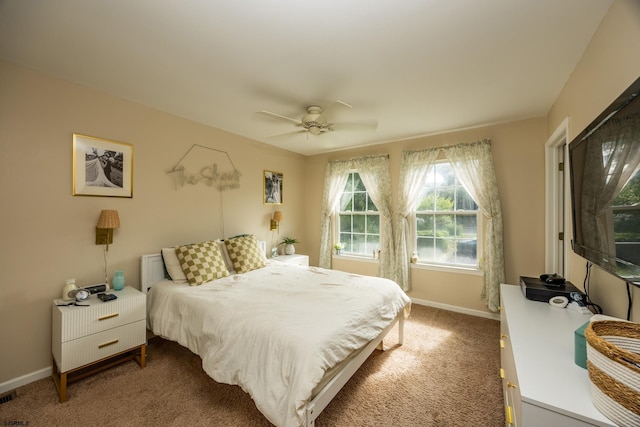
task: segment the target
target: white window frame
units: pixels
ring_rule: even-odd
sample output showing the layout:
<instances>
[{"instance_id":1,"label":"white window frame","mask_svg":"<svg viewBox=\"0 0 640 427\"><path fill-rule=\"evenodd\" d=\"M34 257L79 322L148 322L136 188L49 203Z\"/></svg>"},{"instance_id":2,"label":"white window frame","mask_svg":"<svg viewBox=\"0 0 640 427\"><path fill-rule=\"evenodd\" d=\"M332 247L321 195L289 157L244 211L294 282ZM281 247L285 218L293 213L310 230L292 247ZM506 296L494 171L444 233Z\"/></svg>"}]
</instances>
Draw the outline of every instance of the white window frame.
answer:
<instances>
[{"instance_id":1,"label":"white window frame","mask_svg":"<svg viewBox=\"0 0 640 427\"><path fill-rule=\"evenodd\" d=\"M476 213L477 242L476 255L477 265L473 266L460 264L448 263L438 263L419 261L411 265L414 267L431 270L453 272L460 272L477 275L484 274L481 268L481 262L483 254L483 247L484 223L482 213L478 206ZM411 223L411 233L413 245L413 251L417 251L417 210L415 206L410 215ZM452 163L447 159L442 159L436 162L437 164L448 163Z\"/></svg>"},{"instance_id":2,"label":"white window frame","mask_svg":"<svg viewBox=\"0 0 640 427\"><path fill-rule=\"evenodd\" d=\"M340 239L340 214L348 211L340 211L340 202L338 202L338 206L334 214L334 221L335 226L334 233L334 241L339 243ZM348 252L342 252L341 256L360 258L377 258L377 254L373 254ZM377 215L378 217L379 231L378 236L381 236L382 224L383 219L378 209L375 211L366 211L361 213L359 212L355 214L370 215ZM353 169L348 172L349 175L355 173L359 174L358 169ZM370 198L368 191L365 186L365 190L368 198ZM343 191L340 194L340 200L342 199ZM351 211L353 215L354 211ZM365 235L367 234L365 229ZM335 257L335 251L334 254Z\"/></svg>"}]
</instances>

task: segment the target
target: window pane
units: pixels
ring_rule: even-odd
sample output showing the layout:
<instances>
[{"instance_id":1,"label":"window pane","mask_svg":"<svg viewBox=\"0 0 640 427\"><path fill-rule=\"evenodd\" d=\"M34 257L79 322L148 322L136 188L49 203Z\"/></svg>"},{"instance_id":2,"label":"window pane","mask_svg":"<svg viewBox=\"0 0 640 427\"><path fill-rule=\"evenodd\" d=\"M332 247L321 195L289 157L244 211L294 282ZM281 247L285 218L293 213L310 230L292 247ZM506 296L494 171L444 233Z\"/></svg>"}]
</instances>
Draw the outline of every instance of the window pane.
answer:
<instances>
[{"instance_id":1,"label":"window pane","mask_svg":"<svg viewBox=\"0 0 640 427\"><path fill-rule=\"evenodd\" d=\"M467 239L465 240L458 240L456 246L456 258L457 258L456 262L462 264L468 264L473 265L477 264L477 239Z\"/></svg>"},{"instance_id":2,"label":"window pane","mask_svg":"<svg viewBox=\"0 0 640 427\"><path fill-rule=\"evenodd\" d=\"M430 211L435 210L435 194L433 188L424 187L422 194L418 200L418 203L416 209L418 211L425 211L429 210Z\"/></svg>"},{"instance_id":3,"label":"window pane","mask_svg":"<svg viewBox=\"0 0 640 427\"><path fill-rule=\"evenodd\" d=\"M455 228L454 215L442 214L435 216L436 227L436 231L435 233L436 237L453 237L455 234Z\"/></svg>"},{"instance_id":4,"label":"window pane","mask_svg":"<svg viewBox=\"0 0 640 427\"><path fill-rule=\"evenodd\" d=\"M432 238L420 238L420 236L417 240L417 245L418 257L420 261L431 262L435 262L434 239Z\"/></svg>"},{"instance_id":5,"label":"window pane","mask_svg":"<svg viewBox=\"0 0 640 427\"><path fill-rule=\"evenodd\" d=\"M375 249L376 253L380 248L379 236L375 236L369 235L366 240L367 240L366 250L365 254L369 254L373 256L373 252Z\"/></svg>"},{"instance_id":6,"label":"window pane","mask_svg":"<svg viewBox=\"0 0 640 427\"><path fill-rule=\"evenodd\" d=\"M478 210L477 204L473 200L464 187L459 187L457 194L457 203L456 210L471 210L475 211Z\"/></svg>"},{"instance_id":7,"label":"window pane","mask_svg":"<svg viewBox=\"0 0 640 427\"><path fill-rule=\"evenodd\" d=\"M352 193L343 193L340 200L340 211L352 211Z\"/></svg>"},{"instance_id":8,"label":"window pane","mask_svg":"<svg viewBox=\"0 0 640 427\"><path fill-rule=\"evenodd\" d=\"M365 193L354 193L353 198L353 208L354 212L365 212L366 210L366 202L367 194Z\"/></svg>"},{"instance_id":9,"label":"window pane","mask_svg":"<svg viewBox=\"0 0 640 427\"><path fill-rule=\"evenodd\" d=\"M351 232L351 220L352 216L350 215L341 215L339 216L340 226L340 232Z\"/></svg>"},{"instance_id":10,"label":"window pane","mask_svg":"<svg viewBox=\"0 0 640 427\"><path fill-rule=\"evenodd\" d=\"M353 174L354 180L353 178L354 187L353 191L366 191L366 189L359 175L360 174L355 173Z\"/></svg>"},{"instance_id":11,"label":"window pane","mask_svg":"<svg viewBox=\"0 0 640 427\"><path fill-rule=\"evenodd\" d=\"M449 163L441 163L436 165L436 186L451 186L455 184L455 177L453 169Z\"/></svg>"},{"instance_id":12,"label":"window pane","mask_svg":"<svg viewBox=\"0 0 640 427\"><path fill-rule=\"evenodd\" d=\"M436 211L454 211L454 202L455 192L453 188L449 187L439 188L437 191Z\"/></svg>"},{"instance_id":13,"label":"window pane","mask_svg":"<svg viewBox=\"0 0 640 427\"><path fill-rule=\"evenodd\" d=\"M477 238L477 217L474 215L456 215L457 225L456 229L458 237L470 237Z\"/></svg>"},{"instance_id":14,"label":"window pane","mask_svg":"<svg viewBox=\"0 0 640 427\"><path fill-rule=\"evenodd\" d=\"M436 250L436 261L444 263L455 263L455 240L448 238L436 238L435 242Z\"/></svg>"},{"instance_id":15,"label":"window pane","mask_svg":"<svg viewBox=\"0 0 640 427\"><path fill-rule=\"evenodd\" d=\"M366 254L365 236L361 234L355 234L351 237L353 237L352 242L352 248L350 252L362 254Z\"/></svg>"},{"instance_id":16,"label":"window pane","mask_svg":"<svg viewBox=\"0 0 640 427\"><path fill-rule=\"evenodd\" d=\"M416 214L417 226L417 236L422 237L426 236L433 237L434 235L434 215L430 214Z\"/></svg>"},{"instance_id":17,"label":"window pane","mask_svg":"<svg viewBox=\"0 0 640 427\"><path fill-rule=\"evenodd\" d=\"M339 241L345 244L344 252L349 252L351 249L351 234L349 233L340 233L339 237Z\"/></svg>"},{"instance_id":18,"label":"window pane","mask_svg":"<svg viewBox=\"0 0 640 427\"><path fill-rule=\"evenodd\" d=\"M353 190L353 173L350 173L348 177L348 179L345 185L344 192L352 192Z\"/></svg>"},{"instance_id":19,"label":"window pane","mask_svg":"<svg viewBox=\"0 0 640 427\"><path fill-rule=\"evenodd\" d=\"M365 233L365 216L363 215L355 215L353 216L352 227L352 231L355 233Z\"/></svg>"},{"instance_id":20,"label":"window pane","mask_svg":"<svg viewBox=\"0 0 640 427\"><path fill-rule=\"evenodd\" d=\"M367 233L378 234L380 233L380 231L379 216L375 215L367 215L366 218L366 229Z\"/></svg>"},{"instance_id":21,"label":"window pane","mask_svg":"<svg viewBox=\"0 0 640 427\"><path fill-rule=\"evenodd\" d=\"M373 202L371 198L367 192L367 210L370 211L378 211L378 209L374 203Z\"/></svg>"}]
</instances>

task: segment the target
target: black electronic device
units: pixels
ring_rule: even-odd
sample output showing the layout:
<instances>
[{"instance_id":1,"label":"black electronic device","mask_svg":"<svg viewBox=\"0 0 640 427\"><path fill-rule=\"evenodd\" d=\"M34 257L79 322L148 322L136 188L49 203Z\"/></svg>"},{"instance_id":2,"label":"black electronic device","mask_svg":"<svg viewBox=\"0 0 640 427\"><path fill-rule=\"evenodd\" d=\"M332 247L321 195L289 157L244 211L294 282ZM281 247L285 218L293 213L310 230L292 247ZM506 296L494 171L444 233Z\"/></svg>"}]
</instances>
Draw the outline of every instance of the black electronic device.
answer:
<instances>
[{"instance_id":1,"label":"black electronic device","mask_svg":"<svg viewBox=\"0 0 640 427\"><path fill-rule=\"evenodd\" d=\"M555 284L548 283L536 277L530 277L520 276L520 285L523 293L527 299L548 303L551 298L559 296L564 296L571 300L571 293L576 292L581 295L585 295L569 281L564 281L563 286L559 286Z\"/></svg>"},{"instance_id":2,"label":"black electronic device","mask_svg":"<svg viewBox=\"0 0 640 427\"><path fill-rule=\"evenodd\" d=\"M540 280L544 281L548 286L559 287L564 287L566 280L565 278L559 275L554 273L555 274L543 274L540 276Z\"/></svg>"},{"instance_id":3,"label":"black electronic device","mask_svg":"<svg viewBox=\"0 0 640 427\"><path fill-rule=\"evenodd\" d=\"M637 239L640 234L640 141L640 77L607 108L569 144L570 175L573 224L572 248L575 253L608 272L630 283L640 286L640 244Z\"/></svg>"},{"instance_id":4,"label":"black electronic device","mask_svg":"<svg viewBox=\"0 0 640 427\"><path fill-rule=\"evenodd\" d=\"M105 302L117 299L117 296L114 294L101 293L97 295L99 299Z\"/></svg>"}]
</instances>

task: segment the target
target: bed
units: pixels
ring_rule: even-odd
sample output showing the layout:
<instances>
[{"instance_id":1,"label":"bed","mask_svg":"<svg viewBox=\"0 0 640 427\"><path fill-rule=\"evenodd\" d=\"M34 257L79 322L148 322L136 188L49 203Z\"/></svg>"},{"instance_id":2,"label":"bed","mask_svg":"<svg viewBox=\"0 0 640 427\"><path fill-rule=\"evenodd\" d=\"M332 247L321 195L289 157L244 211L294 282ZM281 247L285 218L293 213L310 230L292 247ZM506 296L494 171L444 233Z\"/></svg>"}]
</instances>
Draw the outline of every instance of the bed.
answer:
<instances>
[{"instance_id":1,"label":"bed","mask_svg":"<svg viewBox=\"0 0 640 427\"><path fill-rule=\"evenodd\" d=\"M142 290L147 293L148 311L148 327L154 334L179 343L201 357L204 371L217 382L238 385L251 396L259 410L276 426L313 426L320 413L375 349L382 346L382 339L398 323L398 342L402 344L404 319L410 308L410 300L395 282L386 279L357 275L339 271L294 265L266 259L264 255L264 243L251 238L250 246L257 245L259 267L243 268L223 254L229 273L210 281L202 281L197 285L167 276L166 271L175 268L164 249L162 253L143 255L141 259ZM219 242L222 253L226 247Z\"/></svg>"}]
</instances>

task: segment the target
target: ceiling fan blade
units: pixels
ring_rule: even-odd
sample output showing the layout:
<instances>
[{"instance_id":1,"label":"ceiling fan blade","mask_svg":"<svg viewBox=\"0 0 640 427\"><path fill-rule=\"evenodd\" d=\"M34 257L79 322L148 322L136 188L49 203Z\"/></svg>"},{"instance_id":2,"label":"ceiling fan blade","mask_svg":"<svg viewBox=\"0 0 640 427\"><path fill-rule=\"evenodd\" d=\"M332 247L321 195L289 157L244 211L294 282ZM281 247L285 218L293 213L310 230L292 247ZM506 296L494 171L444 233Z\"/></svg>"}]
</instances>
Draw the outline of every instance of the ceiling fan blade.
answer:
<instances>
[{"instance_id":1,"label":"ceiling fan blade","mask_svg":"<svg viewBox=\"0 0 640 427\"><path fill-rule=\"evenodd\" d=\"M258 113L262 114L281 119L292 122L298 125L301 125L301 121L288 117L278 114L264 110L260 110L262 111L258 111Z\"/></svg>"},{"instance_id":2,"label":"ceiling fan blade","mask_svg":"<svg viewBox=\"0 0 640 427\"><path fill-rule=\"evenodd\" d=\"M323 115L329 120L336 107L345 107L350 109L353 107L352 106L342 101L338 100L334 102L322 111L322 115Z\"/></svg>"}]
</instances>

